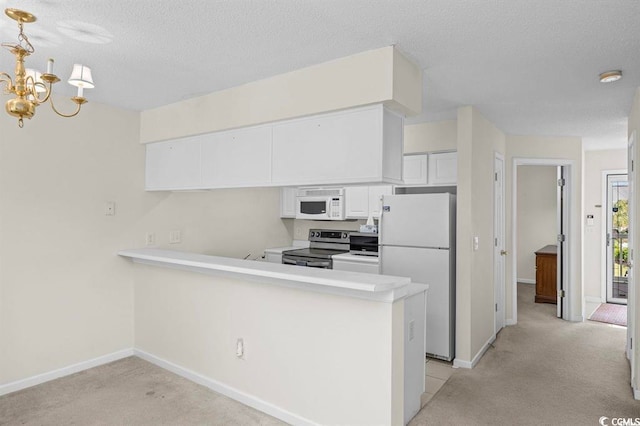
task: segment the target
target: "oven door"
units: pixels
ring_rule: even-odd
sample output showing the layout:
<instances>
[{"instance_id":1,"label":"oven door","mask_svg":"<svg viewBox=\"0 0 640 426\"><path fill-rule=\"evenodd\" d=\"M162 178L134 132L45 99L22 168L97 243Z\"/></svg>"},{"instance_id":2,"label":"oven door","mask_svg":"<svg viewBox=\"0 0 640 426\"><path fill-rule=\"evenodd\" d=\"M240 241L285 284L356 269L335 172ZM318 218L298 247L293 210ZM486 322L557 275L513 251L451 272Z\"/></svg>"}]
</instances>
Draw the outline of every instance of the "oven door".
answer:
<instances>
[{"instance_id":1,"label":"oven door","mask_svg":"<svg viewBox=\"0 0 640 426\"><path fill-rule=\"evenodd\" d=\"M297 202L296 219L327 220L330 218L330 197L298 197Z\"/></svg>"},{"instance_id":2,"label":"oven door","mask_svg":"<svg viewBox=\"0 0 640 426\"><path fill-rule=\"evenodd\" d=\"M319 268L328 269L332 269L332 263L331 259L326 259L308 258L292 256L283 255L282 259L282 263L284 264L301 266Z\"/></svg>"}]
</instances>

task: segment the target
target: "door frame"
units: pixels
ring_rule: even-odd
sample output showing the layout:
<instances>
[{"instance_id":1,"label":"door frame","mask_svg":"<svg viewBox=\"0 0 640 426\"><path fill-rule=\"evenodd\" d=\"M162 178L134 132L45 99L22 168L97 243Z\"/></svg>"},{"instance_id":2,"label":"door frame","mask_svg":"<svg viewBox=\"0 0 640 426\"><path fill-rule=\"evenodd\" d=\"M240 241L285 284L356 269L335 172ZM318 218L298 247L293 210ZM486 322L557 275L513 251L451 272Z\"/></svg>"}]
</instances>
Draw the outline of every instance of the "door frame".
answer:
<instances>
[{"instance_id":1,"label":"door frame","mask_svg":"<svg viewBox=\"0 0 640 426\"><path fill-rule=\"evenodd\" d=\"M575 160L547 158L532 158L514 157L512 163L512 192L511 197L512 203L510 226L511 224L511 247L512 255L511 260L512 318L508 321L509 325L517 324L517 198L518 191L517 180L518 166L542 166L565 167L566 172L565 179L565 187L564 206L566 218L565 229L565 244L563 252L563 281L565 285L565 296L563 301L562 320L582 321L582 301L577 307L572 300L573 293L580 289L575 287L581 284L574 282L572 271L577 263L576 254L572 248L574 236L572 231L574 210L571 206L575 205L577 191L573 188L575 169ZM579 315L574 315L575 311Z\"/></svg>"},{"instance_id":2,"label":"door frame","mask_svg":"<svg viewBox=\"0 0 640 426\"><path fill-rule=\"evenodd\" d=\"M609 212L606 210L608 206L608 175L617 175L624 174L628 176L628 169L614 169L612 170L602 170L602 204L601 233L602 240L601 249L601 260L602 258L601 267L601 303L607 303L608 294L607 295L608 265L608 251L606 242L606 238L609 218L608 219Z\"/></svg>"},{"instance_id":3,"label":"door frame","mask_svg":"<svg viewBox=\"0 0 640 426\"><path fill-rule=\"evenodd\" d=\"M506 324L506 302L505 298L506 276L506 266L507 262L506 257L506 204L505 197L506 195L505 180L506 167L504 155L495 151L494 160L494 174L495 178L493 195L494 207L494 241L497 241L497 231L499 226L501 228L502 242L501 247L494 243L494 256L493 260L494 274L494 301L496 308L494 315L494 335L498 333ZM500 176L501 184L501 205L497 207L496 188L496 184L498 177L496 164L497 160L502 162L502 172ZM498 281L500 261L502 259L502 279ZM499 224L499 217L497 213L498 208L502 211L502 220ZM505 255L501 255L501 251L505 251Z\"/></svg>"}]
</instances>

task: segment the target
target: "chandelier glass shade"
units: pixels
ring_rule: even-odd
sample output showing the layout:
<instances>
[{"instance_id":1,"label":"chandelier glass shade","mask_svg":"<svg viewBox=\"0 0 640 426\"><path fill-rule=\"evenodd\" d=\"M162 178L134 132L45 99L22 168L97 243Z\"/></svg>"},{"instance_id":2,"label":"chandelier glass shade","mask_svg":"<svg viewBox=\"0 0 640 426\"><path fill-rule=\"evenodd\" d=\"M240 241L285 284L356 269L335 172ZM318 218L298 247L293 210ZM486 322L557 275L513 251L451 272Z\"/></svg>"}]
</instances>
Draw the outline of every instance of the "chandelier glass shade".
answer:
<instances>
[{"instance_id":1,"label":"chandelier glass shade","mask_svg":"<svg viewBox=\"0 0 640 426\"><path fill-rule=\"evenodd\" d=\"M17 43L1 43L6 48L15 56L15 74L13 78L7 73L0 71L0 82L5 84L4 93L15 97L7 101L5 105L7 113L18 118L18 127L23 127L25 118L30 119L35 115L36 107L43 103L49 102L54 112L63 117L73 117L79 113L82 105L87 102L83 95L84 88L94 88L94 86L90 68L80 64L75 64L68 83L77 87L77 96L72 97L71 101L76 104L75 111L68 114L63 113L57 110L54 104L52 96L52 86L60 80L53 72L54 59L48 59L46 74L35 70L25 68L24 62L26 57L34 53L35 49L23 31L23 24L36 22L36 17L28 12L16 9L5 9L5 14L18 23L19 34Z\"/></svg>"}]
</instances>

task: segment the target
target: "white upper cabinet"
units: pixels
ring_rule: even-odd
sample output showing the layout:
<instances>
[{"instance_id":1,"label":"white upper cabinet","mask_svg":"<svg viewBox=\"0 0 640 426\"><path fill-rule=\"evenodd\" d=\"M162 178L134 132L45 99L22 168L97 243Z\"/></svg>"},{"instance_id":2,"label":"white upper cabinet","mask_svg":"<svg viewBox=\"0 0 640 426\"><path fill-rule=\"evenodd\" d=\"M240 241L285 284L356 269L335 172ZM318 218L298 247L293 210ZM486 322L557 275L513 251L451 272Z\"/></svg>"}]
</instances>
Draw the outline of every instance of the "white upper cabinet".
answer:
<instances>
[{"instance_id":1,"label":"white upper cabinet","mask_svg":"<svg viewBox=\"0 0 640 426\"><path fill-rule=\"evenodd\" d=\"M295 218L296 214L296 201L297 188L287 187L283 187L281 190L281 194L280 199L281 203L280 208L280 218Z\"/></svg>"},{"instance_id":2,"label":"white upper cabinet","mask_svg":"<svg viewBox=\"0 0 640 426\"><path fill-rule=\"evenodd\" d=\"M427 154L417 154L413 155L405 155L403 159L403 183L408 185L419 184L426 185L428 182L428 161Z\"/></svg>"},{"instance_id":3,"label":"white upper cabinet","mask_svg":"<svg viewBox=\"0 0 640 426\"><path fill-rule=\"evenodd\" d=\"M197 188L200 184L201 174L200 161L201 137L197 136L175 140L150 144L146 144L146 158L145 181L147 190L173 190Z\"/></svg>"},{"instance_id":4,"label":"white upper cabinet","mask_svg":"<svg viewBox=\"0 0 640 426\"><path fill-rule=\"evenodd\" d=\"M403 118L387 110L380 104L370 106L257 126L147 144L146 169L146 189L151 190L205 189L241 187L320 185L381 182L402 183Z\"/></svg>"},{"instance_id":5,"label":"white upper cabinet","mask_svg":"<svg viewBox=\"0 0 640 426\"><path fill-rule=\"evenodd\" d=\"M381 207L381 197L384 195L391 195L393 190L392 185L376 185L374 186L353 186L345 187L345 218L350 219L366 219L370 216L379 219Z\"/></svg>"},{"instance_id":6,"label":"white upper cabinet","mask_svg":"<svg viewBox=\"0 0 640 426\"><path fill-rule=\"evenodd\" d=\"M345 218L350 219L366 219L369 214L369 186L351 186L345 188Z\"/></svg>"},{"instance_id":7,"label":"white upper cabinet","mask_svg":"<svg viewBox=\"0 0 640 426\"><path fill-rule=\"evenodd\" d=\"M455 185L457 182L457 152L441 152L414 154L405 155L403 161L403 180L405 185Z\"/></svg>"},{"instance_id":8,"label":"white upper cabinet","mask_svg":"<svg viewBox=\"0 0 640 426\"><path fill-rule=\"evenodd\" d=\"M428 182L433 185L456 184L457 182L457 152L444 152L440 153L430 153L428 159L428 176L429 174Z\"/></svg>"},{"instance_id":9,"label":"white upper cabinet","mask_svg":"<svg viewBox=\"0 0 640 426\"><path fill-rule=\"evenodd\" d=\"M276 185L316 185L370 182L400 182L401 178L403 119L386 110L380 104L372 107L368 107L283 122L273 126L273 150L272 183Z\"/></svg>"},{"instance_id":10,"label":"white upper cabinet","mask_svg":"<svg viewBox=\"0 0 640 426\"><path fill-rule=\"evenodd\" d=\"M202 185L206 188L264 186L270 182L271 168L271 128L267 126L254 127L210 134L206 141L202 141Z\"/></svg>"}]
</instances>

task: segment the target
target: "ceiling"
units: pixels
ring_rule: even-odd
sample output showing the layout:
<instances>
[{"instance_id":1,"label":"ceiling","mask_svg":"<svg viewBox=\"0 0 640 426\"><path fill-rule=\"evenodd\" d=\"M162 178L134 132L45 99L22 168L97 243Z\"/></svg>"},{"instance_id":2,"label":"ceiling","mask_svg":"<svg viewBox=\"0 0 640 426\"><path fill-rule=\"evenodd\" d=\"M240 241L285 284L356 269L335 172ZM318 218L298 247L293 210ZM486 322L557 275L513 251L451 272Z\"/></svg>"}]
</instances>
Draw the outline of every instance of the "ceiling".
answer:
<instances>
[{"instance_id":1,"label":"ceiling","mask_svg":"<svg viewBox=\"0 0 640 426\"><path fill-rule=\"evenodd\" d=\"M640 86L640 2L636 0L597 1L593 0L277 0L93 0L0 0L0 6L27 10L39 17L37 22L24 27L37 52L27 60L27 66L44 70L47 57L56 58L55 72L66 80L74 62L91 66L96 88L84 93L92 101L135 110L148 109L353 54L394 44L424 70L423 114L407 119L413 123L454 118L458 106L471 105L508 134L551 136L582 136L587 149L625 146L627 118L636 88ZM17 35L16 23L3 15L0 19L0 41L15 42ZM597 74L610 69L622 69L625 78L612 84L599 83ZM0 70L13 74L13 56L7 52L0 52ZM55 92L73 94L70 86L59 84Z\"/></svg>"}]
</instances>

